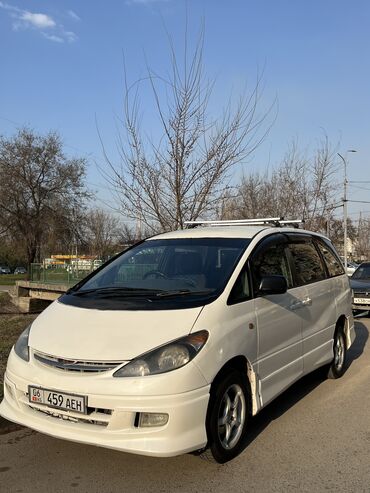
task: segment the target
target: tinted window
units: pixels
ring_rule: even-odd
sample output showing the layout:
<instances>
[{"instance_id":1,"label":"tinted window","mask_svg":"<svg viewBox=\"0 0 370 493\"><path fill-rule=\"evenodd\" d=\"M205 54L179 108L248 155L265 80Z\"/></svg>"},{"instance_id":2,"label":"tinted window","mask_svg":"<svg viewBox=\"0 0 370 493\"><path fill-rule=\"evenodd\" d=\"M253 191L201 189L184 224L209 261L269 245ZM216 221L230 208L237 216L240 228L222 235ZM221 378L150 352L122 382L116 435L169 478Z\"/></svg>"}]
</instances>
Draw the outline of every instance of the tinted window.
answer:
<instances>
[{"instance_id":1,"label":"tinted window","mask_svg":"<svg viewBox=\"0 0 370 493\"><path fill-rule=\"evenodd\" d=\"M325 279L326 277L325 269L319 254L312 242L302 242L298 243L292 243L289 245L295 269L297 285L303 285L319 281Z\"/></svg>"},{"instance_id":2,"label":"tinted window","mask_svg":"<svg viewBox=\"0 0 370 493\"><path fill-rule=\"evenodd\" d=\"M250 291L250 287L248 275L247 267L245 266L240 273L232 289L228 300L228 304L235 304L249 299L251 294Z\"/></svg>"},{"instance_id":3,"label":"tinted window","mask_svg":"<svg viewBox=\"0 0 370 493\"><path fill-rule=\"evenodd\" d=\"M330 277L332 277L344 274L344 270L342 264L339 259L334 253L329 246L322 241L317 239L318 246L321 253L325 261Z\"/></svg>"},{"instance_id":4,"label":"tinted window","mask_svg":"<svg viewBox=\"0 0 370 493\"><path fill-rule=\"evenodd\" d=\"M285 277L289 288L293 287L292 276L286 253L286 244L281 244L273 244L265 248L261 247L261 250L257 251L255 256L253 258L251 264L253 279L255 287L255 291L258 290L262 277L274 275L281 275Z\"/></svg>"}]
</instances>

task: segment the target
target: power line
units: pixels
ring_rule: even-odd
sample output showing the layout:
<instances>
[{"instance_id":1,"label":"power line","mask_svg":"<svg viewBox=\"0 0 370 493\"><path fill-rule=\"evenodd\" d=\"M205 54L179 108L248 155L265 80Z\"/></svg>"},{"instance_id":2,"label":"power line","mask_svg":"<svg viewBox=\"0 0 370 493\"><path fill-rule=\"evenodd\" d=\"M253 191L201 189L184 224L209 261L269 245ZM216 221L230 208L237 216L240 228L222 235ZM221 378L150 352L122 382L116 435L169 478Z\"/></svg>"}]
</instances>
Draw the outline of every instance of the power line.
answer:
<instances>
[{"instance_id":1,"label":"power line","mask_svg":"<svg viewBox=\"0 0 370 493\"><path fill-rule=\"evenodd\" d=\"M365 214L370 213L370 209L369 211L359 211L350 213L350 215L352 215Z\"/></svg>"},{"instance_id":2,"label":"power line","mask_svg":"<svg viewBox=\"0 0 370 493\"><path fill-rule=\"evenodd\" d=\"M370 191L370 188L358 186L359 185L350 185L351 188L357 189L361 190Z\"/></svg>"}]
</instances>

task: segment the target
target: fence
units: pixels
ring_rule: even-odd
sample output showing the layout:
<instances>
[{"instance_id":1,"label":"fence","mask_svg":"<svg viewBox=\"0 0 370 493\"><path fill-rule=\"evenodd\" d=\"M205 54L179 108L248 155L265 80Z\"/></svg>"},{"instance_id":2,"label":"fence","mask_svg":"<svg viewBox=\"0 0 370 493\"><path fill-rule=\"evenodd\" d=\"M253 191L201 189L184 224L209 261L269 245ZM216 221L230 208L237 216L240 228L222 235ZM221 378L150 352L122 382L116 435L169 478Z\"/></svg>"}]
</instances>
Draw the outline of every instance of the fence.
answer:
<instances>
[{"instance_id":1,"label":"fence","mask_svg":"<svg viewBox=\"0 0 370 493\"><path fill-rule=\"evenodd\" d=\"M32 263L30 271L30 279L32 282L36 282L48 284L58 284L73 285L91 273L94 269L93 267L87 268L85 263L80 265L77 263L72 266L67 266L67 268L45 266L43 263ZM117 275L117 281L122 282L132 280L142 279L146 273L157 268L157 264L126 264L121 266Z\"/></svg>"},{"instance_id":2,"label":"fence","mask_svg":"<svg viewBox=\"0 0 370 493\"><path fill-rule=\"evenodd\" d=\"M36 282L48 284L66 284L71 285L75 284L93 271L93 267L87 267L83 265L79 267L77 262L74 266L58 267L47 266L41 263L32 263L30 271L30 279L32 282Z\"/></svg>"}]
</instances>

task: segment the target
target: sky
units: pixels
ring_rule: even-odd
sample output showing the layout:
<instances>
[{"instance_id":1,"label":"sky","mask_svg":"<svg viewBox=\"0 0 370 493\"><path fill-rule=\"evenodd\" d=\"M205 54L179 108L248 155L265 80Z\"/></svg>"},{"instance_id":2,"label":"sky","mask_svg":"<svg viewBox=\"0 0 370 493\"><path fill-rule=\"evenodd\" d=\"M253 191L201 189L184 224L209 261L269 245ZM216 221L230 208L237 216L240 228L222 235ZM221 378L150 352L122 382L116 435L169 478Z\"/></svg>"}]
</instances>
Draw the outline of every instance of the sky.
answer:
<instances>
[{"instance_id":1,"label":"sky","mask_svg":"<svg viewBox=\"0 0 370 493\"><path fill-rule=\"evenodd\" d=\"M370 201L370 1L366 0L168 0L65 0L61 1L31 0L0 1L0 134L10 136L20 127L26 125L41 133L54 129L60 133L70 156L82 156L88 160L88 183L97 193L99 205L109 204L112 197L96 165L105 166L99 134L112 158L116 160L117 119L122 115L124 58L128 79L133 82L144 75L147 62L158 74L167 74L170 67L167 31L172 38L176 49L182 49L187 16L189 44L195 41L203 22L205 26L204 63L207 77L216 81L210 110L214 115L220 114L230 95L235 98L244 87L253 87L257 72L263 70L262 112L277 98L278 104L277 118L264 142L238 172L265 169L279 164L292 139L296 139L302 149L312 150L325 132L341 154L352 148L358 152L348 154L348 176L350 181L364 181L369 183L349 183L349 199ZM143 85L141 96L141 105L147 132L157 138L158 126L150 105L149 88ZM360 210L370 217L370 204L349 203L349 212L352 219L358 219ZM342 191L338 189L338 201L342 196Z\"/></svg>"}]
</instances>

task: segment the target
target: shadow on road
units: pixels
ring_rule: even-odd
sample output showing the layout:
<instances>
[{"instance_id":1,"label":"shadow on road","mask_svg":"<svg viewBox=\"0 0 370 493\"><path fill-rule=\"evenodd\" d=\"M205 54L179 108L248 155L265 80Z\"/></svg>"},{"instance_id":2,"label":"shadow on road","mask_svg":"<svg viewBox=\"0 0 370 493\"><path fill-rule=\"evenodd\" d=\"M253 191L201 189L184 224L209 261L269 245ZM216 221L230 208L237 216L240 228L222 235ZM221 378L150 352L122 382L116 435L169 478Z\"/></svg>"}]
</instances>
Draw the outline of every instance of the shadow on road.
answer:
<instances>
[{"instance_id":1,"label":"shadow on road","mask_svg":"<svg viewBox=\"0 0 370 493\"><path fill-rule=\"evenodd\" d=\"M355 319L355 332L356 336L355 340L352 345L347 354L347 368L351 365L353 361L360 357L363 352L367 342L369 335L368 329L361 321L361 319Z\"/></svg>"},{"instance_id":2,"label":"shadow on road","mask_svg":"<svg viewBox=\"0 0 370 493\"><path fill-rule=\"evenodd\" d=\"M273 401L256 416L251 419L250 430L246 438L245 448L256 439L271 422L281 416L288 410L325 381L326 379L321 368L309 374L305 376L294 384ZM369 335L368 329L358 318L355 322L355 332L356 336L352 345L347 354L346 370L352 365L353 361L360 357L363 352L367 342Z\"/></svg>"}]
</instances>

